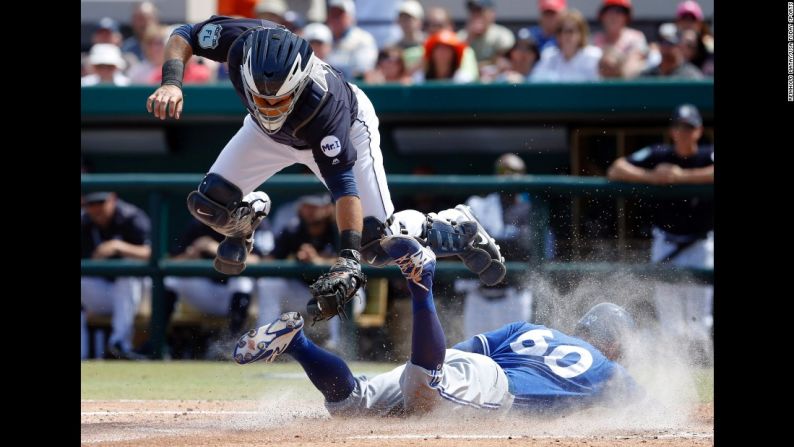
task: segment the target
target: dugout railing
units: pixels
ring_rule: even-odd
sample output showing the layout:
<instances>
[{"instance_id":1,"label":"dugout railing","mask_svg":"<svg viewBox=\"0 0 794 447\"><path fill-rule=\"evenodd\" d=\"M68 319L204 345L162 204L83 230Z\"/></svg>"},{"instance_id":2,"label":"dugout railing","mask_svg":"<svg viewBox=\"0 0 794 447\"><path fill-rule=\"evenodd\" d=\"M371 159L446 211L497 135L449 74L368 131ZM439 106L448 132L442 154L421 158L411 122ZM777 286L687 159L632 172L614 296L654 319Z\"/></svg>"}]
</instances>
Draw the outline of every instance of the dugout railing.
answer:
<instances>
[{"instance_id":1,"label":"dugout railing","mask_svg":"<svg viewBox=\"0 0 794 447\"><path fill-rule=\"evenodd\" d=\"M507 262L508 276L523 277L534 274L549 275L626 272L645 278L674 281L683 277L713 284L713 269L680 268L643 263L635 264L600 262L550 262L544 259L544 238L533 235L545 235L549 225L549 197L564 195L578 197L640 197L669 198L686 196L713 197L713 185L656 186L611 182L599 177L547 176L530 175L513 177L483 176L429 176L389 175L390 190L395 195L408 195L415 192L440 191L450 194L481 194L497 191L529 193L532 201L531 222L536 255L531 262ZM152 278L152 307L149 333L156 357L162 357L167 324L164 320L163 277L168 276L217 276L211 261L174 261L165 259L169 237L168 224L172 208L183 206L187 193L195 188L202 178L201 174L81 174L82 192L109 190L120 192L142 192L148 195L148 211L152 224L152 255L149 261L115 260L81 260L81 275L122 276L148 276ZM322 274L328 267L307 265L292 261L270 261L265 263L248 265L244 275L253 277L272 276L296 277L308 274ZM299 195L323 191L324 187L314 176L281 174L269 179L264 188L267 192ZM476 277L460 263L444 262L437 265L436 276L450 279ZM396 267L378 268L364 266L363 270L370 277L399 277L400 273Z\"/></svg>"}]
</instances>

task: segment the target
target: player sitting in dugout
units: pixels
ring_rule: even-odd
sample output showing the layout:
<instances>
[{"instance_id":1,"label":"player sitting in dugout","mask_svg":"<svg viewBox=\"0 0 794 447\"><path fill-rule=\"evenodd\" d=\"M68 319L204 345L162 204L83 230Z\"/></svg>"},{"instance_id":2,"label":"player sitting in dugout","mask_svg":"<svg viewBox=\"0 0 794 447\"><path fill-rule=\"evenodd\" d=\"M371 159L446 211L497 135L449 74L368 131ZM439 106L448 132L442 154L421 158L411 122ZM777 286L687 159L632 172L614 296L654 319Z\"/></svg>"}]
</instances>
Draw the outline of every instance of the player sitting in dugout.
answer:
<instances>
[{"instance_id":1,"label":"player sitting in dugout","mask_svg":"<svg viewBox=\"0 0 794 447\"><path fill-rule=\"evenodd\" d=\"M303 330L304 320L298 312L286 312L272 323L250 331L241 337L233 353L236 363L243 364L259 361L270 362L282 353L288 354L300 364L313 384L324 395L326 408L333 416L391 416L417 414L438 410L474 408L499 414L510 409L551 415L597 405L620 406L643 399L645 392L617 361L621 357L634 324L632 317L622 307L609 303L601 303L589 310L577 324L573 336L542 326L519 321L476 336L446 349L445 336L434 306L432 288L436 259L433 251L407 236L395 235L381 240L381 247L395 259L407 281L412 297L413 319L411 355L408 362L390 371L371 378L354 376L343 359L320 348L305 336Z\"/></svg>"}]
</instances>

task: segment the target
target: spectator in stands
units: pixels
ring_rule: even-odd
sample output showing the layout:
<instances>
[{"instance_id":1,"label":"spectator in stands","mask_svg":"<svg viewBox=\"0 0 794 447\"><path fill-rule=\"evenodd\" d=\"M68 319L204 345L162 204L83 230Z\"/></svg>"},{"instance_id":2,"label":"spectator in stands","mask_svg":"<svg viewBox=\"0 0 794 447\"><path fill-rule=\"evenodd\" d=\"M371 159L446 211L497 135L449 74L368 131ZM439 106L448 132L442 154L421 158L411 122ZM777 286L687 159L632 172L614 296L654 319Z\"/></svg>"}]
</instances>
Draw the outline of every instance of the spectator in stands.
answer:
<instances>
[{"instance_id":1,"label":"spectator in stands","mask_svg":"<svg viewBox=\"0 0 794 447\"><path fill-rule=\"evenodd\" d=\"M357 22L362 29L372 35L375 41L377 49L396 45L402 35L398 23L398 17L399 7L403 0L355 0Z\"/></svg>"},{"instance_id":2,"label":"spectator in stands","mask_svg":"<svg viewBox=\"0 0 794 447\"><path fill-rule=\"evenodd\" d=\"M701 70L705 76L713 76L714 72L714 40L708 25L704 20L704 15L698 3L692 0L680 2L676 11L676 25L678 29L682 34L682 39L685 43L686 59Z\"/></svg>"},{"instance_id":3,"label":"spectator in stands","mask_svg":"<svg viewBox=\"0 0 794 447\"><path fill-rule=\"evenodd\" d=\"M629 156L617 159L608 169L608 178L612 180L660 185L687 184L711 184L714 180L714 149L712 145L698 145L703 132L702 119L697 107L684 103L675 109L670 127L671 145L657 145L643 148ZM670 264L682 267L713 268L714 229L713 201L696 197L660 200L655 203L653 217L653 238L651 262L661 264ZM654 297L657 316L663 328L676 337L683 347L688 345L707 360L710 355L710 336L712 320L713 286L658 282L655 288Z\"/></svg>"},{"instance_id":4,"label":"spectator in stands","mask_svg":"<svg viewBox=\"0 0 794 447\"><path fill-rule=\"evenodd\" d=\"M386 47L379 52L378 59L375 69L368 72L365 76L365 82L373 84L396 83L407 85L412 83L412 78L408 74L403 57L403 50L398 47Z\"/></svg>"},{"instance_id":5,"label":"spectator in stands","mask_svg":"<svg viewBox=\"0 0 794 447\"><path fill-rule=\"evenodd\" d=\"M238 17L255 18L255 13L254 9L257 3L257 0L217 0L217 14L220 15Z\"/></svg>"},{"instance_id":6,"label":"spectator in stands","mask_svg":"<svg viewBox=\"0 0 794 447\"><path fill-rule=\"evenodd\" d=\"M624 74L625 56L614 47L608 47L603 53L598 65L599 76L603 79L622 79Z\"/></svg>"},{"instance_id":7,"label":"spectator in stands","mask_svg":"<svg viewBox=\"0 0 794 447\"><path fill-rule=\"evenodd\" d=\"M455 31L453 22L448 10L441 7L432 7L427 10L426 17L425 30L428 35L433 34L443 29L447 29Z\"/></svg>"},{"instance_id":8,"label":"spectator in stands","mask_svg":"<svg viewBox=\"0 0 794 447\"><path fill-rule=\"evenodd\" d=\"M436 33L444 29L455 32L455 30L453 22L449 13L446 9L438 7L433 7L428 9L426 16L426 32L428 36ZM424 44L423 46L406 49L403 54L404 60L409 73L413 75L418 71L424 70ZM464 51L460 70L465 73L467 77L474 79L479 78L479 66L477 62L476 55L471 47L467 46Z\"/></svg>"},{"instance_id":9,"label":"spectator in stands","mask_svg":"<svg viewBox=\"0 0 794 447\"><path fill-rule=\"evenodd\" d=\"M149 85L155 83L154 78L159 72L161 76L161 67L164 61L164 48L167 38L165 28L159 25L152 25L144 31L141 38L141 42L143 57L138 63L134 65L127 71L133 84L145 84Z\"/></svg>"},{"instance_id":10,"label":"spectator in stands","mask_svg":"<svg viewBox=\"0 0 794 447\"><path fill-rule=\"evenodd\" d=\"M531 317L532 294L526 284L519 280L507 278L495 286L485 286L475 279L459 279L454 282L455 293L464 298L463 317L463 337L468 338L488 331L488 327L495 327L519 320L529 321ZM530 206L528 193L505 193L495 192L484 197L472 196L466 201L483 226L496 240L503 250L503 255L507 261L528 262L531 250L531 237L529 224ZM495 176L513 176L526 174L526 166L523 160L515 154L507 153L498 158L494 166Z\"/></svg>"},{"instance_id":11,"label":"spectator in stands","mask_svg":"<svg viewBox=\"0 0 794 447\"><path fill-rule=\"evenodd\" d=\"M416 73L414 77L414 82L420 83L426 80L447 80L457 83L466 83L476 81L478 77L472 77L470 72L461 70L461 62L464 51L467 46L465 42L461 41L454 32L444 29L430 36L425 43L424 48L425 69Z\"/></svg>"},{"instance_id":12,"label":"spectator in stands","mask_svg":"<svg viewBox=\"0 0 794 447\"><path fill-rule=\"evenodd\" d=\"M538 4L540 16L539 19L539 24L530 28L532 35L541 51L548 47L557 45L556 37L560 24L560 15L567 7L566 0L540 0Z\"/></svg>"},{"instance_id":13,"label":"spectator in stands","mask_svg":"<svg viewBox=\"0 0 794 447\"><path fill-rule=\"evenodd\" d=\"M328 194L302 196L298 201L298 211L286 228L280 233L276 233L274 248L265 259L293 259L302 263L318 265L331 265L335 262L338 246L336 225L334 221L334 206ZM257 289L259 313L258 325L266 324L269 316L281 313L285 309L303 308L311 296L308 286L309 282L298 278L264 277L257 280ZM334 347L340 343L340 327L339 318L330 319L328 327L329 333L328 345ZM309 281L314 278L304 278Z\"/></svg>"},{"instance_id":14,"label":"spectator in stands","mask_svg":"<svg viewBox=\"0 0 794 447\"><path fill-rule=\"evenodd\" d=\"M284 0L259 0L255 8L256 18L266 20L283 25L285 25L285 13L289 10Z\"/></svg>"},{"instance_id":15,"label":"spectator in stands","mask_svg":"<svg viewBox=\"0 0 794 447\"><path fill-rule=\"evenodd\" d=\"M322 60L326 61L332 49L333 39L332 32L325 24L319 23L311 23L304 28L302 37L309 42L315 55Z\"/></svg>"},{"instance_id":16,"label":"spectator in stands","mask_svg":"<svg viewBox=\"0 0 794 447\"><path fill-rule=\"evenodd\" d=\"M465 29L458 32L459 39L467 44L473 49L480 67L487 65L495 64L499 56L503 56L515 44L514 35L508 28L495 23L495 17L494 4L492 0L466 0L466 5L468 12L468 17Z\"/></svg>"},{"instance_id":17,"label":"spectator in stands","mask_svg":"<svg viewBox=\"0 0 794 447\"><path fill-rule=\"evenodd\" d=\"M674 24L670 23L665 23L660 26L659 33L659 45L661 56L661 61L658 66L652 68L644 71L642 75L648 77L664 77L684 79L703 79L703 74L699 69L685 59L683 44L681 40L681 35Z\"/></svg>"},{"instance_id":18,"label":"spectator in stands","mask_svg":"<svg viewBox=\"0 0 794 447\"><path fill-rule=\"evenodd\" d=\"M602 54L601 49L592 45L588 45L589 30L586 20L578 10L570 9L561 14L560 25L557 35L558 47L549 47L541 53L541 58L530 77L530 81L573 82L595 81L599 79L598 64Z\"/></svg>"},{"instance_id":19,"label":"spectator in stands","mask_svg":"<svg viewBox=\"0 0 794 447\"><path fill-rule=\"evenodd\" d=\"M91 66L92 73L81 78L81 86L89 86L101 84L121 86L126 86L130 84L130 79L123 75L122 71L125 67L125 63L118 46L111 44L94 44L90 51L88 61Z\"/></svg>"},{"instance_id":20,"label":"spectator in stands","mask_svg":"<svg viewBox=\"0 0 794 447\"><path fill-rule=\"evenodd\" d=\"M288 0L288 4L289 10L294 12L305 21L316 23L325 23L327 18L326 4L326 0ZM285 14L285 18L289 20L289 14Z\"/></svg>"},{"instance_id":21,"label":"spectator in stands","mask_svg":"<svg viewBox=\"0 0 794 447\"><path fill-rule=\"evenodd\" d=\"M375 40L371 34L355 25L356 15L356 8L352 0L329 0L327 25L331 29L334 39L333 48L325 62L342 72L349 81L362 78L367 71L373 69L376 63L378 50Z\"/></svg>"},{"instance_id":22,"label":"spectator in stands","mask_svg":"<svg viewBox=\"0 0 794 447\"><path fill-rule=\"evenodd\" d=\"M122 36L120 32L118 23L111 18L105 17L98 22L97 27L92 34L91 39L92 46L98 44L111 44L117 46L121 45ZM89 56L88 52L81 52L81 77L88 75L93 73L91 65L89 61ZM128 63L124 65L130 65Z\"/></svg>"},{"instance_id":23,"label":"spectator in stands","mask_svg":"<svg viewBox=\"0 0 794 447\"><path fill-rule=\"evenodd\" d=\"M303 29L307 25L305 17L300 14L300 13L293 10L287 10L284 14L284 26L289 30L294 33L298 35L302 35Z\"/></svg>"},{"instance_id":24,"label":"spectator in stands","mask_svg":"<svg viewBox=\"0 0 794 447\"><path fill-rule=\"evenodd\" d=\"M101 43L112 44L118 46L120 46L122 42L122 35L117 21L109 17L103 17L98 23L98 25L92 36L92 43L93 45Z\"/></svg>"},{"instance_id":25,"label":"spectator in stands","mask_svg":"<svg viewBox=\"0 0 794 447\"><path fill-rule=\"evenodd\" d=\"M121 46L122 52L128 55L133 55L136 61L140 61L144 60L142 42L144 34L148 28L155 25L159 25L159 12L156 6L150 1L145 1L137 4L134 7L131 19L131 24L133 35L124 40Z\"/></svg>"},{"instance_id":26,"label":"spectator in stands","mask_svg":"<svg viewBox=\"0 0 794 447\"><path fill-rule=\"evenodd\" d=\"M500 60L499 66L500 70L493 80L495 82L520 83L527 82L540 56L539 46L532 34L529 28L521 28L516 35L516 43L508 52L504 61ZM489 80L484 77L480 80L486 82Z\"/></svg>"},{"instance_id":27,"label":"spectator in stands","mask_svg":"<svg viewBox=\"0 0 794 447\"><path fill-rule=\"evenodd\" d=\"M684 60L697 67L698 67L694 60L699 56L698 40L698 36L696 32L691 30L680 31L680 43Z\"/></svg>"},{"instance_id":28,"label":"spectator in stands","mask_svg":"<svg viewBox=\"0 0 794 447\"><path fill-rule=\"evenodd\" d=\"M402 38L397 42L396 46L402 49L406 49L416 47L421 47L426 39L426 36L422 30L424 18L424 10L421 4L416 0L404 0L399 7L398 23L402 32Z\"/></svg>"},{"instance_id":29,"label":"spectator in stands","mask_svg":"<svg viewBox=\"0 0 794 447\"><path fill-rule=\"evenodd\" d=\"M121 200L112 192L93 192L83 196L81 214L81 259L125 259L148 260L151 254L150 243L150 222L148 216L137 207ZM112 314L112 330L108 342L108 350L115 358L136 358L132 352L132 340L135 316L142 297L144 282L142 278L119 277L81 276L81 303L86 312L101 315ZM83 351L80 358L87 358L88 353Z\"/></svg>"},{"instance_id":30,"label":"spectator in stands","mask_svg":"<svg viewBox=\"0 0 794 447\"><path fill-rule=\"evenodd\" d=\"M648 45L644 34L640 31L627 26L631 19L632 5L630 0L604 0L598 15L603 31L596 34L593 39L593 43L604 51L611 47L615 48L623 55L624 63L624 69L623 78L629 79L638 76L646 66L646 59L648 51Z\"/></svg>"},{"instance_id":31,"label":"spectator in stands","mask_svg":"<svg viewBox=\"0 0 794 447\"><path fill-rule=\"evenodd\" d=\"M144 60L130 69L128 74L133 84L155 85L161 83L162 71L162 65L165 61L165 44L168 38L168 29L158 25L154 25L145 31L142 41L144 56ZM198 62L198 58L193 57L185 67L183 83L188 84L198 84L210 82L213 72L207 64Z\"/></svg>"}]
</instances>

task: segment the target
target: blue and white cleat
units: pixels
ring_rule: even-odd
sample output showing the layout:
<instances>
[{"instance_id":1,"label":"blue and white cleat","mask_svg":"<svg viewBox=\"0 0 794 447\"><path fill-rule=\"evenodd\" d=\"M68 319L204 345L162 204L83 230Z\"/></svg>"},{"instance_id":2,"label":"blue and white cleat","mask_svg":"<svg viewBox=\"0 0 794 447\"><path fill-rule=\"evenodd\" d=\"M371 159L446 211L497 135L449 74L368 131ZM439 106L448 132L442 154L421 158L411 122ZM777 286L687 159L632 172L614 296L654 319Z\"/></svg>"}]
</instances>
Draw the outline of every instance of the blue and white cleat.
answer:
<instances>
[{"instance_id":1,"label":"blue and white cleat","mask_svg":"<svg viewBox=\"0 0 794 447\"><path fill-rule=\"evenodd\" d=\"M427 285L422 283L422 279L423 275L428 273L432 279L436 264L436 256L432 249L421 244L413 237L402 235L391 235L383 238L380 242L381 246L400 268L402 273L405 278L427 291L428 289Z\"/></svg>"},{"instance_id":2,"label":"blue and white cleat","mask_svg":"<svg viewBox=\"0 0 794 447\"><path fill-rule=\"evenodd\" d=\"M246 364L257 361L263 360L267 362L271 362L286 350L295 336L303 329L304 321L299 312L286 312L273 322L256 329L252 329L240 338L233 352L233 358L237 364Z\"/></svg>"}]
</instances>

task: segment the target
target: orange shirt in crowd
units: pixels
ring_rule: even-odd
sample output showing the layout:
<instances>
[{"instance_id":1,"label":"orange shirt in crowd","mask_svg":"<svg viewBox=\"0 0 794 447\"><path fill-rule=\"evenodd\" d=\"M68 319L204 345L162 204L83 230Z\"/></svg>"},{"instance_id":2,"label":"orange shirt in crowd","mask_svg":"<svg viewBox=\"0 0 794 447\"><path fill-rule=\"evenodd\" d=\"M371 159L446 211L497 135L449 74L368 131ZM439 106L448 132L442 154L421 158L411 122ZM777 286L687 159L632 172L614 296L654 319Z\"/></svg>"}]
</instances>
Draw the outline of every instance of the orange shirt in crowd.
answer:
<instances>
[{"instance_id":1,"label":"orange shirt in crowd","mask_svg":"<svg viewBox=\"0 0 794 447\"><path fill-rule=\"evenodd\" d=\"M255 18L255 7L257 3L257 0L218 0L217 14L227 16L239 16L251 18Z\"/></svg>"}]
</instances>

